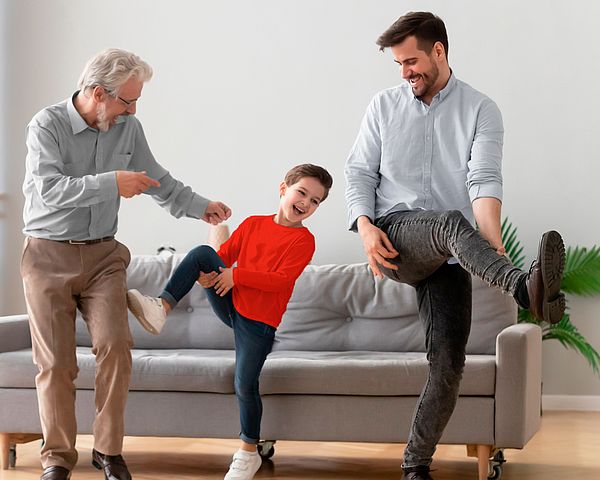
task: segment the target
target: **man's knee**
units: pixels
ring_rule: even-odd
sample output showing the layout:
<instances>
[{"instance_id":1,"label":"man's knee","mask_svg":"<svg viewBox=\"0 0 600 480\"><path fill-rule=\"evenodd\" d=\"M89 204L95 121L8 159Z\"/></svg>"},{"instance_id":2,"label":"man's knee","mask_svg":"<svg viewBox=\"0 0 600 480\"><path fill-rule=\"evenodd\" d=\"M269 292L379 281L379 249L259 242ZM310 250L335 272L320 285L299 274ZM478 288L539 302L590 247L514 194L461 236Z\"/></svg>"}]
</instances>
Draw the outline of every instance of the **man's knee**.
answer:
<instances>
[{"instance_id":1,"label":"man's knee","mask_svg":"<svg viewBox=\"0 0 600 480\"><path fill-rule=\"evenodd\" d=\"M76 379L79 369L75 359L67 359L54 357L54 358L42 361L36 359L36 364L41 375L56 380L62 379L68 381L73 381Z\"/></svg>"},{"instance_id":2,"label":"man's knee","mask_svg":"<svg viewBox=\"0 0 600 480\"><path fill-rule=\"evenodd\" d=\"M132 341L128 338L123 338L122 336L112 335L97 339L94 342L93 352L96 356L98 360L102 360L106 358L120 359L128 362L131 357L130 351L132 346Z\"/></svg>"},{"instance_id":3,"label":"man's knee","mask_svg":"<svg viewBox=\"0 0 600 480\"><path fill-rule=\"evenodd\" d=\"M448 210L448 211L443 212L442 217L446 222L454 224L461 223L466 220L466 219L463 214L460 210Z\"/></svg>"}]
</instances>

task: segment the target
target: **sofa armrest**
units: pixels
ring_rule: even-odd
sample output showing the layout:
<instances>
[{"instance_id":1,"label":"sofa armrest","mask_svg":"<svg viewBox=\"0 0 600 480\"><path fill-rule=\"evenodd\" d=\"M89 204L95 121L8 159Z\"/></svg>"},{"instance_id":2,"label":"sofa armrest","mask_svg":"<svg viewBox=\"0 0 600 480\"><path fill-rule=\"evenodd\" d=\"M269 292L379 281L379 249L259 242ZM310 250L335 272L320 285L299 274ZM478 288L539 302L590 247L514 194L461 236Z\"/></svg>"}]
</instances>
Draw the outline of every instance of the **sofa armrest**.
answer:
<instances>
[{"instance_id":1,"label":"sofa armrest","mask_svg":"<svg viewBox=\"0 0 600 480\"><path fill-rule=\"evenodd\" d=\"M28 319L28 315L14 315L10 316L4 316L0 317L0 352L14 351L29 348L31 348L31 339Z\"/></svg>"},{"instance_id":2,"label":"sofa armrest","mask_svg":"<svg viewBox=\"0 0 600 480\"><path fill-rule=\"evenodd\" d=\"M527 442L539 429L541 420L541 373L542 339L540 326L532 324L522 323L506 327L496 338L496 391L495 436L496 446L500 448L522 448Z\"/></svg>"}]
</instances>

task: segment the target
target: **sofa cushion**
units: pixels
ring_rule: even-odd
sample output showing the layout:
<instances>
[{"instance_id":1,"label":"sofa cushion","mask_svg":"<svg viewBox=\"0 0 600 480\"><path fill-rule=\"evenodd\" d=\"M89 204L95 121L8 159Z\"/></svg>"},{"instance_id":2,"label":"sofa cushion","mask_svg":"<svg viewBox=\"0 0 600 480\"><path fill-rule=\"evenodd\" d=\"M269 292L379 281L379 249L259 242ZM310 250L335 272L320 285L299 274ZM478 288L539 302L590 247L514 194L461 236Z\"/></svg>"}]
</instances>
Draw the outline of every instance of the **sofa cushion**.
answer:
<instances>
[{"instance_id":1,"label":"sofa cushion","mask_svg":"<svg viewBox=\"0 0 600 480\"><path fill-rule=\"evenodd\" d=\"M422 326L418 319L415 290L410 286L387 279L379 280L374 278L366 263L350 265L338 265L308 266L298 280L282 323L277 332L274 351L344 351L425 352L425 344ZM473 314L471 332L467 348L469 354L495 354L495 336L506 327L516 322L516 304L512 298L474 278L473 283Z\"/></svg>"},{"instance_id":2,"label":"sofa cushion","mask_svg":"<svg viewBox=\"0 0 600 480\"><path fill-rule=\"evenodd\" d=\"M132 354L132 372L130 390L179 391L222 393L234 393L233 382L235 366L235 352L226 350L197 350L192 349L182 350L141 350L133 349ZM0 388L34 388L37 368L33 363L31 349L12 352L0 353ZM79 371L75 384L78 389L94 389L95 359L89 347L77 347L77 356Z\"/></svg>"},{"instance_id":3,"label":"sofa cushion","mask_svg":"<svg viewBox=\"0 0 600 480\"><path fill-rule=\"evenodd\" d=\"M424 353L403 353L358 351L350 352L316 352L281 351L271 353L267 359L260 380L260 389L262 394L315 394L385 396L419 396L428 375L428 363ZM495 357L486 355L468 355L460 388L460 395L477 396L493 395L495 391Z\"/></svg>"},{"instance_id":4,"label":"sofa cushion","mask_svg":"<svg viewBox=\"0 0 600 480\"><path fill-rule=\"evenodd\" d=\"M233 331L221 322L210 307L203 288L196 283L191 291L181 300L169 316L161 335L153 335L144 330L136 319L129 312L129 323L135 348L148 349L203 349L230 350L234 347ZM151 255L134 255L127 270L128 289L135 288L145 295L158 296L184 255L165 256ZM80 312L78 312L76 325L77 337L77 345L90 347L92 342Z\"/></svg>"},{"instance_id":5,"label":"sofa cushion","mask_svg":"<svg viewBox=\"0 0 600 480\"><path fill-rule=\"evenodd\" d=\"M425 354L419 353L366 352L272 352L268 357L261 375L261 394L313 394L394 396L419 395L427 377L428 370ZM132 350L133 365L130 391L170 391L224 393L234 393L235 355L233 351L188 349L184 350ZM0 353L0 388L34 388L37 369L32 360L31 349ZM464 395L493 395L495 382L495 356L468 356L460 392ZM76 382L77 389L94 389L95 360L90 348L77 347L79 372Z\"/></svg>"}]
</instances>

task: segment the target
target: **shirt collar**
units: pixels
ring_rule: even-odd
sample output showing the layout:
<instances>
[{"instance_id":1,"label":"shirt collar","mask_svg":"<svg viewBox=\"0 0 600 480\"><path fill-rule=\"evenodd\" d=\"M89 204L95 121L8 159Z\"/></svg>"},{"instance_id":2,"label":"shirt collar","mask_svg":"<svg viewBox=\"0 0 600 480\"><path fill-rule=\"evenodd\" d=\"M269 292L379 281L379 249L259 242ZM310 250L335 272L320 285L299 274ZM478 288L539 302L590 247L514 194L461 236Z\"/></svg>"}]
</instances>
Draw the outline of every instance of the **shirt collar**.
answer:
<instances>
[{"instance_id":1,"label":"shirt collar","mask_svg":"<svg viewBox=\"0 0 600 480\"><path fill-rule=\"evenodd\" d=\"M442 90L439 91L432 99L432 105L435 101L439 102L443 101L451 92L457 83L457 80L451 70L451 74L448 81ZM421 99L413 94L413 100L416 100L424 104Z\"/></svg>"},{"instance_id":2,"label":"shirt collar","mask_svg":"<svg viewBox=\"0 0 600 480\"><path fill-rule=\"evenodd\" d=\"M77 110L74 105L74 98L78 95L79 91L76 91L67 101L67 109L73 133L75 135L83 131L89 127L89 126L82 117Z\"/></svg>"},{"instance_id":3,"label":"shirt collar","mask_svg":"<svg viewBox=\"0 0 600 480\"><path fill-rule=\"evenodd\" d=\"M67 101L67 109L73 133L75 135L89 128L93 130L97 130L89 126L77 110L74 104L74 100L79 93L77 90ZM116 124L119 124L125 122L125 118L121 115L117 117Z\"/></svg>"},{"instance_id":4,"label":"shirt collar","mask_svg":"<svg viewBox=\"0 0 600 480\"><path fill-rule=\"evenodd\" d=\"M456 78L452 72L447 83L445 86L434 98L438 97L440 102L444 100L450 93L454 88L457 82Z\"/></svg>"}]
</instances>

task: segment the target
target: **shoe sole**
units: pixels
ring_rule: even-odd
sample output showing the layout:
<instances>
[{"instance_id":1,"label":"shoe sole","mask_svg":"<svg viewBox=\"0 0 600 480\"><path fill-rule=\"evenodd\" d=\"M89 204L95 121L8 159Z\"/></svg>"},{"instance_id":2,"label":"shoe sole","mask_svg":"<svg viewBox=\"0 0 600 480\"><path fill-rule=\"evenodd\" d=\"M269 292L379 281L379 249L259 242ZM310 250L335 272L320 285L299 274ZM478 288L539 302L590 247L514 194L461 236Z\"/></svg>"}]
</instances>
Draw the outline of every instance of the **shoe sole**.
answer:
<instances>
[{"instance_id":1,"label":"shoe sole","mask_svg":"<svg viewBox=\"0 0 600 480\"><path fill-rule=\"evenodd\" d=\"M565 262L565 248L562 238L558 232L554 231L549 231L544 234L540 242L540 258L538 259L541 265L542 280L544 287L544 297L542 307L543 318L550 323L557 323L562 319L566 305L564 295L560 291Z\"/></svg>"},{"instance_id":2,"label":"shoe sole","mask_svg":"<svg viewBox=\"0 0 600 480\"><path fill-rule=\"evenodd\" d=\"M127 292L127 303L129 309L135 317L145 330L154 335L158 335L159 333L153 325L146 320L143 314L143 309L141 304L135 296Z\"/></svg>"}]
</instances>

